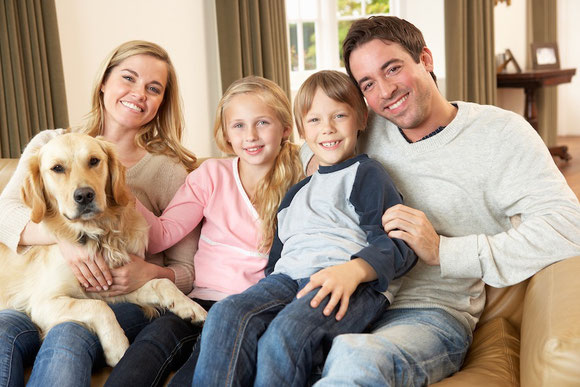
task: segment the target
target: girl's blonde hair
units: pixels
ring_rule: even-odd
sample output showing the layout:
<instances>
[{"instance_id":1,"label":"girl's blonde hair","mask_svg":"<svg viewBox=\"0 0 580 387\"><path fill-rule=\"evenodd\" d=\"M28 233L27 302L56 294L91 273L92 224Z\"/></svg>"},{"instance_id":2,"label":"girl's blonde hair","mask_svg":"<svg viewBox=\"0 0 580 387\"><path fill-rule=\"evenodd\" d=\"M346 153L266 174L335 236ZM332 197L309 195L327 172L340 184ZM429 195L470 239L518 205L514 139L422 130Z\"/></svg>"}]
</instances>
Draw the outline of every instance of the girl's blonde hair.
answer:
<instances>
[{"instance_id":1,"label":"girl's blonde hair","mask_svg":"<svg viewBox=\"0 0 580 387\"><path fill-rule=\"evenodd\" d=\"M304 117L312 107L312 103L317 90L320 88L328 97L336 101L349 105L355 113L357 125L360 130L364 130L366 126L367 116L368 110L365 102L357 87L353 84L347 75L341 72L333 70L324 70L313 74L302 84L295 97L294 104L294 115L297 128L299 135L303 138L305 137L303 121Z\"/></svg>"},{"instance_id":2,"label":"girl's blonde hair","mask_svg":"<svg viewBox=\"0 0 580 387\"><path fill-rule=\"evenodd\" d=\"M111 52L105 59L97 73L93 88L92 99L92 109L88 114L84 127L79 128L78 131L94 136L103 135L104 115L104 105L101 87L107 80L112 70L127 58L137 55L149 55L166 63L168 76L163 100L155 117L138 131L135 140L137 145L150 153L167 155L178 159L189 172L195 168L196 160L194 154L181 145L184 123L181 102L175 69L166 51L156 44L147 41L135 40L123 43Z\"/></svg>"},{"instance_id":3,"label":"girl's blonde hair","mask_svg":"<svg viewBox=\"0 0 580 387\"><path fill-rule=\"evenodd\" d=\"M281 201L289 188L304 177L299 156L299 147L285 138L281 145L281 149L275 160L273 167L258 184L253 203L260 217L262 237L260 247L261 252L269 250L272 244L276 228L276 217L278 208ZM233 97L241 94L250 93L260 97L264 103L273 109L283 128L291 132L292 126L292 115L289 100L281 88L274 82L258 76L249 76L233 82L223 95L218 104L214 128L214 138L219 149L228 154L233 155L234 151L227 139L225 116L225 111Z\"/></svg>"}]
</instances>

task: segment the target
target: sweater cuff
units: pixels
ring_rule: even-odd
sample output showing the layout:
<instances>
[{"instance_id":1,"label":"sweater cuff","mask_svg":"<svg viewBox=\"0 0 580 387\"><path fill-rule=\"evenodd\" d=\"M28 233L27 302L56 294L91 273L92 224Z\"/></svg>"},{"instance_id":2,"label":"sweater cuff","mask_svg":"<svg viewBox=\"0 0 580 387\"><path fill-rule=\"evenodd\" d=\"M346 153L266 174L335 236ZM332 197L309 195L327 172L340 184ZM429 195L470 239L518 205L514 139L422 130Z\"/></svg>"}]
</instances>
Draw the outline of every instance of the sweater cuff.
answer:
<instances>
[{"instance_id":1,"label":"sweater cuff","mask_svg":"<svg viewBox=\"0 0 580 387\"><path fill-rule=\"evenodd\" d=\"M470 235L466 236L449 238L449 237L440 236L439 254L441 274L442 278L482 278L482 271L478 253L478 244L477 235Z\"/></svg>"},{"instance_id":2,"label":"sweater cuff","mask_svg":"<svg viewBox=\"0 0 580 387\"><path fill-rule=\"evenodd\" d=\"M9 215L2 213L3 219L3 225L0 229L0 243L4 244L14 252L18 254L18 246L20 241L20 237L23 231L30 219L30 214L31 210L27 207L23 206L18 206L20 207L13 208Z\"/></svg>"},{"instance_id":3,"label":"sweater cuff","mask_svg":"<svg viewBox=\"0 0 580 387\"><path fill-rule=\"evenodd\" d=\"M193 288L193 277L191 273L187 269L183 267L175 266L177 267L168 267L174 272L175 278L175 284L178 288L180 290L186 295L190 293Z\"/></svg>"}]
</instances>

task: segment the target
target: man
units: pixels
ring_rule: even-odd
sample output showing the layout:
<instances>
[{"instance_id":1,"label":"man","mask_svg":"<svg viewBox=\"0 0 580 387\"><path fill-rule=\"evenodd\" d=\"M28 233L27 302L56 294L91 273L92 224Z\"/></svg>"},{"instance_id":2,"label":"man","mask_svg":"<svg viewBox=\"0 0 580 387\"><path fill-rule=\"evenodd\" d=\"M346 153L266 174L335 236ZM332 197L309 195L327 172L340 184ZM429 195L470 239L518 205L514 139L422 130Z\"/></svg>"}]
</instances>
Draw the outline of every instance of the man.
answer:
<instances>
[{"instance_id":1,"label":"man","mask_svg":"<svg viewBox=\"0 0 580 387\"><path fill-rule=\"evenodd\" d=\"M419 262L401 281L393 303L369 334L344 335L335 338L318 386L357 385L427 385L442 379L460 368L472 339L472 333L485 304L484 283L499 287L518 283L551 263L580 254L580 206L538 135L522 117L495 107L462 102L449 103L438 91L433 72L433 59L420 31L410 23L395 17L373 17L354 22L343 44L344 57L348 74L361 91L372 111L367 129L358 140L359 150L381 161L402 193L405 203L388 209L383 216L383 226L390 237L403 239L418 254Z\"/></svg>"}]
</instances>

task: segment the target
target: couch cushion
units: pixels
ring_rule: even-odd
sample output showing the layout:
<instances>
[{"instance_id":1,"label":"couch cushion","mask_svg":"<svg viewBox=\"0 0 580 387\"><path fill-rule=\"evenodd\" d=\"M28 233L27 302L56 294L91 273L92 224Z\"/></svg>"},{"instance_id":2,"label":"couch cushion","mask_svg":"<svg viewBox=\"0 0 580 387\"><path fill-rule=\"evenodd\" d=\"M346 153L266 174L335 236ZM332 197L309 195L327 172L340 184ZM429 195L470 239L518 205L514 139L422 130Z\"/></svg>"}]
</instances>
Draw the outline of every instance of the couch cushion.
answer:
<instances>
[{"instance_id":1,"label":"couch cushion","mask_svg":"<svg viewBox=\"0 0 580 387\"><path fill-rule=\"evenodd\" d=\"M439 387L464 386L478 386L487 387L496 386L500 387L519 386L519 362L520 342L519 335L513 326L504 318L495 318L477 328L474 333L474 338L461 370L452 376L440 382L432 385Z\"/></svg>"},{"instance_id":2,"label":"couch cushion","mask_svg":"<svg viewBox=\"0 0 580 387\"><path fill-rule=\"evenodd\" d=\"M1 158L0 161L0 193L4 188L6 184L7 184L13 173L18 163L18 159L5 159Z\"/></svg>"}]
</instances>

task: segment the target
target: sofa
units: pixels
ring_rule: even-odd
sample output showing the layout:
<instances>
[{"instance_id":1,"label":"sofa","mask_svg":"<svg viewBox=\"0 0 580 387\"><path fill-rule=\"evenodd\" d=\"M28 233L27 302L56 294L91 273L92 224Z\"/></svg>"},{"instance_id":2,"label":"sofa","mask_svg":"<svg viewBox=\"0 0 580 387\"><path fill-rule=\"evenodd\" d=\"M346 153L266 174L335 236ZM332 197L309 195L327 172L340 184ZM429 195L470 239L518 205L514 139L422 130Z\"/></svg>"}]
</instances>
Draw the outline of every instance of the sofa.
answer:
<instances>
[{"instance_id":1,"label":"sofa","mask_svg":"<svg viewBox=\"0 0 580 387\"><path fill-rule=\"evenodd\" d=\"M580 257L574 257L546 267L531 278L517 285L500 289L486 286L486 306L474 333L473 342L461 370L450 377L433 385L439 387L464 386L526 386L580 386ZM17 159L0 159L0 192L4 187L17 165ZM106 368L93 374L92 386L102 386L111 369Z\"/></svg>"}]
</instances>

